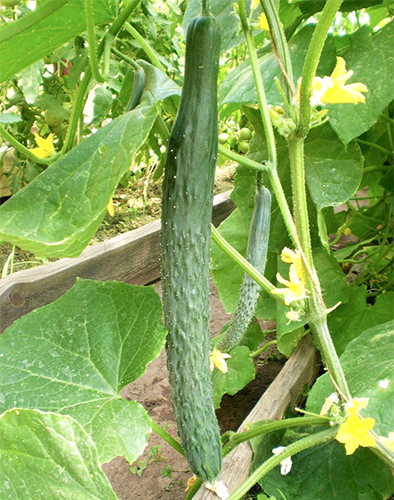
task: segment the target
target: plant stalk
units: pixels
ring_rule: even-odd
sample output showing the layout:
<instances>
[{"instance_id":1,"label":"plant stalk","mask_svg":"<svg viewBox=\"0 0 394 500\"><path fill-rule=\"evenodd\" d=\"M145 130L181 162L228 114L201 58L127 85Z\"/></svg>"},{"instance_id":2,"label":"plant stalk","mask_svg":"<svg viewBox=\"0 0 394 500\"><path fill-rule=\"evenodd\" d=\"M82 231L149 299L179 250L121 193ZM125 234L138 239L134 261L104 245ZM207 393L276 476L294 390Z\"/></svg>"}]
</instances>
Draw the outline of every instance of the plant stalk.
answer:
<instances>
[{"instance_id":1,"label":"plant stalk","mask_svg":"<svg viewBox=\"0 0 394 500\"><path fill-rule=\"evenodd\" d=\"M223 238L215 227L211 224L212 236L212 240L226 253L250 276L258 283L263 290L271 295L271 290L275 289L274 285L257 271L246 259ZM282 303L285 301L281 295L272 295L276 299Z\"/></svg>"},{"instance_id":2,"label":"plant stalk","mask_svg":"<svg viewBox=\"0 0 394 500\"><path fill-rule=\"evenodd\" d=\"M129 34L138 42L152 64L154 66L164 73L166 72L156 55L154 51L149 44L135 28L127 22L125 22L124 27Z\"/></svg>"},{"instance_id":3,"label":"plant stalk","mask_svg":"<svg viewBox=\"0 0 394 500\"><path fill-rule=\"evenodd\" d=\"M330 425L330 419L326 417L299 417L269 422L258 426L255 426L251 429L244 432L233 434L223 448L223 456L225 456L231 452L238 445L243 442L262 435L279 430L284 429L307 426Z\"/></svg>"},{"instance_id":4,"label":"plant stalk","mask_svg":"<svg viewBox=\"0 0 394 500\"><path fill-rule=\"evenodd\" d=\"M180 453L181 455L185 456L185 453L182 447L179 442L178 442L160 426L155 422L151 419L150 420L150 424L152 428L153 431L158 435L174 449Z\"/></svg>"},{"instance_id":5,"label":"plant stalk","mask_svg":"<svg viewBox=\"0 0 394 500\"><path fill-rule=\"evenodd\" d=\"M231 494L228 500L241 500L246 493L263 477L270 471L278 465L284 460L314 446L328 442L334 439L337 432L337 428L331 428L309 436L308 436L288 445L279 455L273 456L267 460L251 474L237 490Z\"/></svg>"},{"instance_id":6,"label":"plant stalk","mask_svg":"<svg viewBox=\"0 0 394 500\"><path fill-rule=\"evenodd\" d=\"M328 31L343 0L327 0L325 4L319 20L313 34L305 60L302 73L302 78L300 94L299 115L299 123L297 131L297 136L305 138L309 130L311 113L310 99L312 92L312 85L313 81L327 35Z\"/></svg>"}]
</instances>

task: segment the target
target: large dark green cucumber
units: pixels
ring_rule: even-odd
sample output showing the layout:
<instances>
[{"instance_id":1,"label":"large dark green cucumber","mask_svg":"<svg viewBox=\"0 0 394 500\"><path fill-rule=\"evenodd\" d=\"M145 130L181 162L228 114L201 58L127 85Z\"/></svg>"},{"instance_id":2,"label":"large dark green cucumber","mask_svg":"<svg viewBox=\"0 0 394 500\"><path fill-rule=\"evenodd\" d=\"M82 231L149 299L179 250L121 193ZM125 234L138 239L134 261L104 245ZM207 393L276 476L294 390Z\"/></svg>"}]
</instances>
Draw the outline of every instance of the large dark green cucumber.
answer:
<instances>
[{"instance_id":1,"label":"large dark green cucumber","mask_svg":"<svg viewBox=\"0 0 394 500\"><path fill-rule=\"evenodd\" d=\"M201 15L192 20L187 31L185 73L180 106L169 140L163 188L162 223L162 270L165 322L168 330L167 349L169 375L172 392L173 407L176 415L178 430L188 461L194 473L204 481L213 482L221 468L221 452L220 435L213 404L209 358L210 350L209 319L210 315L209 288L210 227L212 212L213 188L218 139L217 82L220 50L220 33L215 19L209 15Z\"/></svg>"},{"instance_id":2,"label":"large dark green cucumber","mask_svg":"<svg viewBox=\"0 0 394 500\"><path fill-rule=\"evenodd\" d=\"M249 235L247 251L247 259L262 275L264 272L267 258L271 213L271 195L269 190L260 185L257 190ZM247 330L254 316L259 295L260 287L249 275L245 274L243 282L241 286L239 298L232 322L223 337L216 345L216 348L223 352L228 352L239 344Z\"/></svg>"}]
</instances>

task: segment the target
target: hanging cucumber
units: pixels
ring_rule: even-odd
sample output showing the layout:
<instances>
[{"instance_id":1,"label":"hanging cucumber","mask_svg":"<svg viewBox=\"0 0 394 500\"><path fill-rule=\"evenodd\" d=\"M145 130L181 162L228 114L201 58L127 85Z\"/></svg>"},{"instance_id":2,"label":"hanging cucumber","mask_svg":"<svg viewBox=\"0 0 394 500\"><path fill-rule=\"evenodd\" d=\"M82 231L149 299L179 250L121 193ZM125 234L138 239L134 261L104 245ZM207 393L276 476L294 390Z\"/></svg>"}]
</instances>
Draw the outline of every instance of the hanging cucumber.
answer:
<instances>
[{"instance_id":1,"label":"hanging cucumber","mask_svg":"<svg viewBox=\"0 0 394 500\"><path fill-rule=\"evenodd\" d=\"M134 72L134 80L132 93L130 97L129 101L126 107L125 112L133 110L138 104L142 95L146 82L146 75L144 69L138 65Z\"/></svg>"},{"instance_id":2,"label":"hanging cucumber","mask_svg":"<svg viewBox=\"0 0 394 500\"><path fill-rule=\"evenodd\" d=\"M267 257L271 212L271 195L269 190L262 186L258 186L257 190L250 229L247 251L247 260L263 275L264 273ZM216 345L217 349L223 352L228 352L239 344L247 330L254 315L260 290L260 286L248 275L245 275L243 282L241 286L240 295L232 322L223 337Z\"/></svg>"},{"instance_id":3,"label":"hanging cucumber","mask_svg":"<svg viewBox=\"0 0 394 500\"><path fill-rule=\"evenodd\" d=\"M217 83L220 48L220 34L215 18L208 14L203 14L192 20L187 31L184 85L179 109L169 140L163 187L162 226L162 266L164 311L166 326L168 330L167 349L169 376L178 429L187 458L193 472L204 481L213 482L221 469L221 452L220 435L213 404L209 358L210 352L209 319L210 315L209 288L210 227L212 211L213 188L218 139Z\"/></svg>"}]
</instances>

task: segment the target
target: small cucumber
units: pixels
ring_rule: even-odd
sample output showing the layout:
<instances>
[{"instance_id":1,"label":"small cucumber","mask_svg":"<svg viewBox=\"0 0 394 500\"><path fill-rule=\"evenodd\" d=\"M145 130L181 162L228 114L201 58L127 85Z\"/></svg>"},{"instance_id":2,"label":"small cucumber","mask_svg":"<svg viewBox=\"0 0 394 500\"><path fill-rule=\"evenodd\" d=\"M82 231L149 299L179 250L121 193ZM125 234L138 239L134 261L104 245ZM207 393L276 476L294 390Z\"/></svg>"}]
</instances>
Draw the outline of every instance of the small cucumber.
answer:
<instances>
[{"instance_id":1,"label":"small cucumber","mask_svg":"<svg viewBox=\"0 0 394 500\"><path fill-rule=\"evenodd\" d=\"M259 186L255 198L254 210L250 227L249 238L247 250L247 260L262 274L264 273L267 257L267 253L269 238L271 211L271 195L269 190L262 186ZM245 274L243 282L241 286L240 295L232 322L224 335L217 343L216 348L223 352L229 352L239 344L247 330L255 313L260 287L250 276Z\"/></svg>"},{"instance_id":2,"label":"small cucumber","mask_svg":"<svg viewBox=\"0 0 394 500\"><path fill-rule=\"evenodd\" d=\"M209 290L210 225L212 214L213 189L218 140L217 80L220 50L220 32L215 18L204 14L192 19L187 32L185 74L179 110L169 140L163 187L162 222L162 270L165 323L168 330L167 345L167 356L173 406L177 421L178 430L187 459L193 472L204 481L213 482L221 470L221 451L220 434L213 403L210 368L210 340L209 323L210 315Z\"/></svg>"},{"instance_id":3,"label":"small cucumber","mask_svg":"<svg viewBox=\"0 0 394 500\"><path fill-rule=\"evenodd\" d=\"M133 110L138 104L141 98L146 82L146 77L144 69L142 67L138 67L134 73L134 80L132 93L128 103L125 110L127 112Z\"/></svg>"}]
</instances>

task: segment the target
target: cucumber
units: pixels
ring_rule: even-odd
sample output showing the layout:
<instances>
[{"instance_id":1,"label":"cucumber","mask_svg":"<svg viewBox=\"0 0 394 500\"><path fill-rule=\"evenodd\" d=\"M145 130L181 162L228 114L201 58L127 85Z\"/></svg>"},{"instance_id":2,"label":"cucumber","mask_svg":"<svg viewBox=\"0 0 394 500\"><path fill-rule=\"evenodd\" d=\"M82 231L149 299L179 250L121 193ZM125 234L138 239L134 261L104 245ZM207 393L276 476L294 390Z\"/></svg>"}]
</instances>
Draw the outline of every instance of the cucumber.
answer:
<instances>
[{"instance_id":1,"label":"cucumber","mask_svg":"<svg viewBox=\"0 0 394 500\"><path fill-rule=\"evenodd\" d=\"M132 93L130 97L129 101L126 107L125 112L133 110L138 104L142 95L146 82L146 75L144 70L142 67L138 67L134 73L134 80Z\"/></svg>"},{"instance_id":2,"label":"cucumber","mask_svg":"<svg viewBox=\"0 0 394 500\"><path fill-rule=\"evenodd\" d=\"M172 402L183 447L192 471L204 481L213 482L221 470L221 452L220 433L214 410L209 359L210 349L209 321L210 315L209 286L210 227L212 212L213 189L218 140L217 83L220 49L220 32L215 18L204 14L193 19L187 29L185 75L179 110L169 140L163 185L162 222L162 263L163 297L165 321L168 330L167 351L169 377L172 393Z\"/></svg>"},{"instance_id":3,"label":"cucumber","mask_svg":"<svg viewBox=\"0 0 394 500\"><path fill-rule=\"evenodd\" d=\"M254 210L250 227L249 238L247 250L247 259L262 275L264 273L267 257L267 253L269 238L271 211L271 195L269 190L259 185L255 198ZM216 344L216 348L223 352L228 352L239 344L247 330L253 318L255 311L260 290L260 286L246 273L240 291L240 295L232 322L224 335Z\"/></svg>"}]
</instances>

